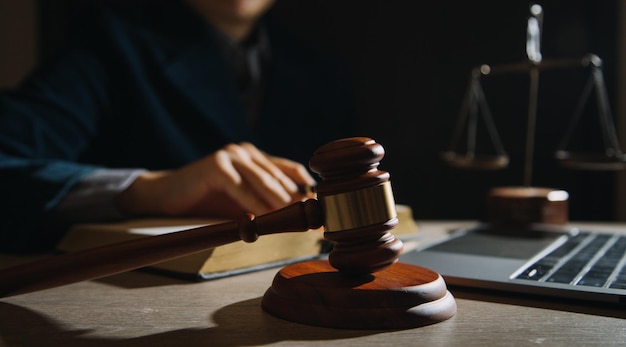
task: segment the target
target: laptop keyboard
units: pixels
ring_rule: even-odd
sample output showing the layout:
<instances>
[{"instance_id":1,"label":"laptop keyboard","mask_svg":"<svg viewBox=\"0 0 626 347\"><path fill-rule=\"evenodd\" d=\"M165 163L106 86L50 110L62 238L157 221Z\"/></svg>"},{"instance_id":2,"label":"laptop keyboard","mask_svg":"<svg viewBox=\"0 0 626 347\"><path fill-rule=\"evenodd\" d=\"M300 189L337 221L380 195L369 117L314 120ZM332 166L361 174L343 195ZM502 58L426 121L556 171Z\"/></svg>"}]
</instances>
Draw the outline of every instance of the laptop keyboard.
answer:
<instances>
[{"instance_id":1,"label":"laptop keyboard","mask_svg":"<svg viewBox=\"0 0 626 347\"><path fill-rule=\"evenodd\" d=\"M515 279L534 280L542 282L561 283L573 285L622 289L626 289L626 236L593 233L589 232L582 232L574 236L570 237L562 245L533 263L521 272Z\"/></svg>"}]
</instances>

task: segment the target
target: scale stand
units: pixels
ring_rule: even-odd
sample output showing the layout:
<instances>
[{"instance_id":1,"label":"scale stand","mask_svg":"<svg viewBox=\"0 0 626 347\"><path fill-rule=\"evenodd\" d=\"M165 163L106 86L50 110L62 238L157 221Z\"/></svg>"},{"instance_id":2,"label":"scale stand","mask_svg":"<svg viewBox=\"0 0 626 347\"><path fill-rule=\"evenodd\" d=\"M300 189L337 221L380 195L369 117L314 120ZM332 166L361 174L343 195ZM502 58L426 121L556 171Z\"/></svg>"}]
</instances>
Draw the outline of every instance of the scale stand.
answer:
<instances>
[{"instance_id":1,"label":"scale stand","mask_svg":"<svg viewBox=\"0 0 626 347\"><path fill-rule=\"evenodd\" d=\"M566 132L555 152L555 157L565 167L573 169L592 170L623 170L626 166L626 155L621 151L612 117L602 72L602 61L597 55L589 54L579 59L559 59L543 60L540 47L543 18L543 9L539 4L533 4L530 8L531 15L528 19L526 49L528 61L493 67L485 64L472 70L467 92L460 111L449 150L443 153L443 159L453 167L485 170L506 168L509 162L508 157L501 143L481 86L481 79L489 75L520 73L529 73L530 82L528 108L524 176L524 186L531 186L539 80L540 70L572 68L589 68L590 77L582 93ZM604 147L604 153L581 153L568 150L571 138L594 88L597 104L597 110ZM479 115L481 115L494 148L494 154L481 155L476 153L477 124ZM459 143L465 128L467 135L465 152L459 151Z\"/></svg>"}]
</instances>

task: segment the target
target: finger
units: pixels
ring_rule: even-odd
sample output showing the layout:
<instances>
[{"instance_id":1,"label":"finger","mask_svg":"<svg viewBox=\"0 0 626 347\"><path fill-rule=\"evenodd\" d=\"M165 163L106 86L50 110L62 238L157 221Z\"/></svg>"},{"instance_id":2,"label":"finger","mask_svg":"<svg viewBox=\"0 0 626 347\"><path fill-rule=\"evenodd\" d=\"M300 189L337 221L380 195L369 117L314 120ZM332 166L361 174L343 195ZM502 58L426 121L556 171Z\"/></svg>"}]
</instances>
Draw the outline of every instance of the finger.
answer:
<instances>
[{"instance_id":1,"label":"finger","mask_svg":"<svg viewBox=\"0 0 626 347\"><path fill-rule=\"evenodd\" d=\"M274 164L274 163L269 156L250 143L242 143L241 146L243 148L247 151L253 161L264 170L271 174L283 187L288 193L293 194L298 192L298 187L297 183L278 166Z\"/></svg>"},{"instance_id":2,"label":"finger","mask_svg":"<svg viewBox=\"0 0 626 347\"><path fill-rule=\"evenodd\" d=\"M311 187L316 185L316 180L311 176L307 170L303 165L299 163L285 158L277 157L270 157L270 159L274 165L275 165L286 175L295 182L300 185L310 186Z\"/></svg>"},{"instance_id":3,"label":"finger","mask_svg":"<svg viewBox=\"0 0 626 347\"><path fill-rule=\"evenodd\" d=\"M221 179L217 180L220 187L226 194L246 211L257 214L269 212L270 208L265 199L260 197L257 193L256 189L251 188L247 182L233 163L232 150L221 150L216 152L214 157L217 165L221 172Z\"/></svg>"},{"instance_id":4,"label":"finger","mask_svg":"<svg viewBox=\"0 0 626 347\"><path fill-rule=\"evenodd\" d=\"M251 153L244 147L237 145L230 145L228 148L233 167L241 176L243 180L241 186L252 192L262 199L273 209L282 207L291 201L291 196L278 179L270 172L263 167L258 165L257 161L253 159Z\"/></svg>"}]
</instances>

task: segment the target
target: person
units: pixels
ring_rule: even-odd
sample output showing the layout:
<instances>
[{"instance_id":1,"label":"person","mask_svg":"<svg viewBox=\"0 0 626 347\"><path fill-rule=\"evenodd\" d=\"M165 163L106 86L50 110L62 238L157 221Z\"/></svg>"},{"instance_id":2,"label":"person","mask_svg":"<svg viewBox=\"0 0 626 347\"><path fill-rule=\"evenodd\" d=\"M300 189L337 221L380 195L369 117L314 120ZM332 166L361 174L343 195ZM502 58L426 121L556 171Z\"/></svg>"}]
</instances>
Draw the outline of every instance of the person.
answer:
<instances>
[{"instance_id":1,"label":"person","mask_svg":"<svg viewBox=\"0 0 626 347\"><path fill-rule=\"evenodd\" d=\"M0 250L14 252L48 250L54 246L73 223L100 222L147 216L209 216L229 218L242 213L264 214L305 198L297 187L315 185L315 180L305 165L316 148L332 140L354 135L354 116L349 96L349 84L341 67L324 53L313 49L287 30L273 12L274 0L154 0L143 4L138 1L89 6L75 21L66 44L54 58L43 63L17 88L0 94Z\"/></svg>"}]
</instances>

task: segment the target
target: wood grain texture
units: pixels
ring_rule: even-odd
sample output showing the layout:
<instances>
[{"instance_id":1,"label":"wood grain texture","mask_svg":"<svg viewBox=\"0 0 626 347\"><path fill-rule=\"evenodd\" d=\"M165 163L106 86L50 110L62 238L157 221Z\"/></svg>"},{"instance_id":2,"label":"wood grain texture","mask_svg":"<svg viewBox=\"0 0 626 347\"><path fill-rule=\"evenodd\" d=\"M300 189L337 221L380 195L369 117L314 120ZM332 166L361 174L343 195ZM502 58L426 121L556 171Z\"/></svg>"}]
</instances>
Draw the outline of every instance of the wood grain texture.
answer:
<instances>
[{"instance_id":1,"label":"wood grain texture","mask_svg":"<svg viewBox=\"0 0 626 347\"><path fill-rule=\"evenodd\" d=\"M264 295L262 305L267 312L291 321L325 327L351 329L390 329L411 328L435 323L451 318L456 312L456 302L447 289L444 281L437 273L425 268L407 264L397 263L379 272L356 276L346 276L335 269L325 260L304 262L287 266L278 272L273 281L272 285Z\"/></svg>"},{"instance_id":2,"label":"wood grain texture","mask_svg":"<svg viewBox=\"0 0 626 347\"><path fill-rule=\"evenodd\" d=\"M622 346L626 344L626 314L621 308L604 305L594 305L573 301L561 301L514 294L496 294L485 291L470 291L454 287L448 288L456 299L458 310L455 316L439 323L410 329L387 329L377 330L335 329L302 324L280 319L261 309L262 298L277 272L276 268L263 271L211 281L193 283L135 271L17 296L0 299L0 345L9 347L20 346L151 346L169 347L210 345L219 347L254 346L347 346L444 346L448 347L501 346ZM427 242L439 239L451 229L466 226L472 221L419 221L419 242ZM32 257L20 257L0 254L0 268L33 261ZM626 225L612 224L601 227L625 229Z\"/></svg>"}]
</instances>

